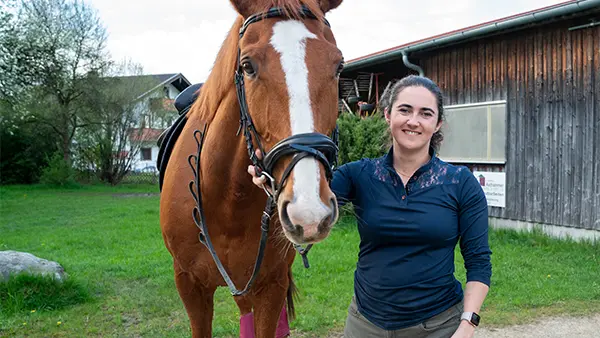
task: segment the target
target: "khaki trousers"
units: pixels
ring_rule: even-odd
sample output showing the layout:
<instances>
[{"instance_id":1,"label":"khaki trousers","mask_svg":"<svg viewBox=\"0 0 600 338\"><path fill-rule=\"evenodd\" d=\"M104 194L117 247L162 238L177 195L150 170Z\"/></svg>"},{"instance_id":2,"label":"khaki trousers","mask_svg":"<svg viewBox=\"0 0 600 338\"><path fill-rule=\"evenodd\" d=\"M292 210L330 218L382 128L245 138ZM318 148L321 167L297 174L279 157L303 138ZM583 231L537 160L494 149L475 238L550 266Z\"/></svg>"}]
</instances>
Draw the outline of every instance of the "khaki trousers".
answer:
<instances>
[{"instance_id":1,"label":"khaki trousers","mask_svg":"<svg viewBox=\"0 0 600 338\"><path fill-rule=\"evenodd\" d=\"M462 301L441 313L413 326L396 330L385 330L375 325L359 313L354 296L349 307L347 318L344 331L344 338L427 338L448 338L452 336L460 324L460 318L464 307Z\"/></svg>"}]
</instances>

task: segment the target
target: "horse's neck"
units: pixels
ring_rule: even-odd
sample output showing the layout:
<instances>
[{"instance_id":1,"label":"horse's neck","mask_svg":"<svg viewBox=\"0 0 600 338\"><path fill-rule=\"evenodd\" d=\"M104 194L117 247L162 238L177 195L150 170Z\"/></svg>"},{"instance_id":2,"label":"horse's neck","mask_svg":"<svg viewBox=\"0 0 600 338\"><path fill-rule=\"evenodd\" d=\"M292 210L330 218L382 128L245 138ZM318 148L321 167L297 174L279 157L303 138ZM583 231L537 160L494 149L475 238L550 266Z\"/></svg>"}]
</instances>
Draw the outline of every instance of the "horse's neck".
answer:
<instances>
[{"instance_id":1,"label":"horse's neck","mask_svg":"<svg viewBox=\"0 0 600 338\"><path fill-rule=\"evenodd\" d=\"M233 194L248 195L261 191L253 186L251 178L247 173L248 153L243 133L236 135L239 125L240 114L234 81L234 74L236 65L238 46L238 32L243 22L243 18L238 18L232 27L219 52L213 69L202 89L201 95L197 103L196 112L201 123L208 123L207 142L206 147L209 147L210 155L207 159L211 162L206 167L210 174L227 181L208 183L229 187Z\"/></svg>"},{"instance_id":2,"label":"horse's neck","mask_svg":"<svg viewBox=\"0 0 600 338\"><path fill-rule=\"evenodd\" d=\"M217 194L223 194L223 188L227 189L231 195L237 195L241 197L254 196L256 192L262 192L253 185L251 178L247 172L247 166L250 162L243 132L237 133L239 125L239 108L234 86L231 92L227 93L214 113L210 115L204 114L196 114L197 124L208 123L207 133L202 152L209 156L203 157L205 165L203 169L210 178L207 182L208 185L215 187ZM208 116L212 116L211 122L204 119Z\"/></svg>"}]
</instances>

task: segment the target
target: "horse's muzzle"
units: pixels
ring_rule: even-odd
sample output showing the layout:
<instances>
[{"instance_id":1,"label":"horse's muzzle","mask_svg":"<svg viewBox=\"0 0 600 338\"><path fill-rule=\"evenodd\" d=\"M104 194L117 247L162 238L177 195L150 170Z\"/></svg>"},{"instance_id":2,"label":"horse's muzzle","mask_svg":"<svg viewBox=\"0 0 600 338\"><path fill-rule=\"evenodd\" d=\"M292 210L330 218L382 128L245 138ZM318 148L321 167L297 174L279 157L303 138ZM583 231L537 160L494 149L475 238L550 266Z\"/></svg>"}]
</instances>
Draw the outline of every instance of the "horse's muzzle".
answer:
<instances>
[{"instance_id":1,"label":"horse's muzzle","mask_svg":"<svg viewBox=\"0 0 600 338\"><path fill-rule=\"evenodd\" d=\"M337 220L339 214L336 199L332 196L329 205L320 210L308 210L301 206L297 206L287 201L282 201L280 213L280 221L285 234L294 244L306 244L318 242L324 239L328 236L331 229Z\"/></svg>"}]
</instances>

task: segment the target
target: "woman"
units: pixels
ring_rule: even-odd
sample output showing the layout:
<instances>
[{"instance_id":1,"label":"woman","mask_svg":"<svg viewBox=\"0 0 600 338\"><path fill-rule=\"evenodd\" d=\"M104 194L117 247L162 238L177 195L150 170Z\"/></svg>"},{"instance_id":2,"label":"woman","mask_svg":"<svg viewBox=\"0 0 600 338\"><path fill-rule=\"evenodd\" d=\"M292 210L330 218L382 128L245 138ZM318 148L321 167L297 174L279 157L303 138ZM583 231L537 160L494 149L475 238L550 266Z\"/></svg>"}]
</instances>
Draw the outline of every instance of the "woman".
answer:
<instances>
[{"instance_id":1,"label":"woman","mask_svg":"<svg viewBox=\"0 0 600 338\"><path fill-rule=\"evenodd\" d=\"M384 114L393 139L392 146L386 155L375 159L364 159L342 165L336 170L331 185L339 201L351 201L355 209L360 237L359 256L354 279L354 296L351 302L344 332L345 338L386 337L472 337L478 322L478 313L489 289L491 274L490 250L488 243L488 211L485 196L478 182L466 167L450 165L435 156L442 139L440 130L444 116L442 94L437 85L427 78L411 75L395 83L389 91L389 100L384 100ZM454 248L458 242L464 258L468 281L464 292L461 283L454 276ZM260 186L266 181L256 176L252 165L249 170L255 184Z\"/></svg>"}]
</instances>

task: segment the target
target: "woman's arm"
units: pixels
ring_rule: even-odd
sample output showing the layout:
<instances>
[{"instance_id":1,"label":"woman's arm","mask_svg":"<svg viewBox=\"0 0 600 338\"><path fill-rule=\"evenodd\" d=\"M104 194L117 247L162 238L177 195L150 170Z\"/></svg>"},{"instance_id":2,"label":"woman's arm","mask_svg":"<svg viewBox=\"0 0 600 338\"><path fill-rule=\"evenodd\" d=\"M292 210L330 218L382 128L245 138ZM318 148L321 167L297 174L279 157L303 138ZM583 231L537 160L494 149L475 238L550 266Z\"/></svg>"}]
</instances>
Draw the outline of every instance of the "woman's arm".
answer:
<instances>
[{"instance_id":1,"label":"woman's arm","mask_svg":"<svg viewBox=\"0 0 600 338\"><path fill-rule=\"evenodd\" d=\"M464 312L471 312L480 313L480 310L489 290L489 286L483 283L475 281L467 282L465 289L464 304ZM462 320L457 330L451 338L470 338L474 336L475 326L465 320Z\"/></svg>"},{"instance_id":2,"label":"woman's arm","mask_svg":"<svg viewBox=\"0 0 600 338\"><path fill-rule=\"evenodd\" d=\"M475 281L471 281L466 284L464 295L464 312L473 312L480 313L481 307L486 297L489 290L489 286L483 283Z\"/></svg>"},{"instance_id":3,"label":"woman's arm","mask_svg":"<svg viewBox=\"0 0 600 338\"><path fill-rule=\"evenodd\" d=\"M492 269L490 256L491 252L488 241L488 207L484 192L476 179L468 169L466 171L459 195L459 218L460 246L467 274L467 282L464 293L464 312L475 312L479 314L482 305L488 293L491 282ZM475 327L467 321L461 321L459 328L453 337L473 337Z\"/></svg>"}]
</instances>

